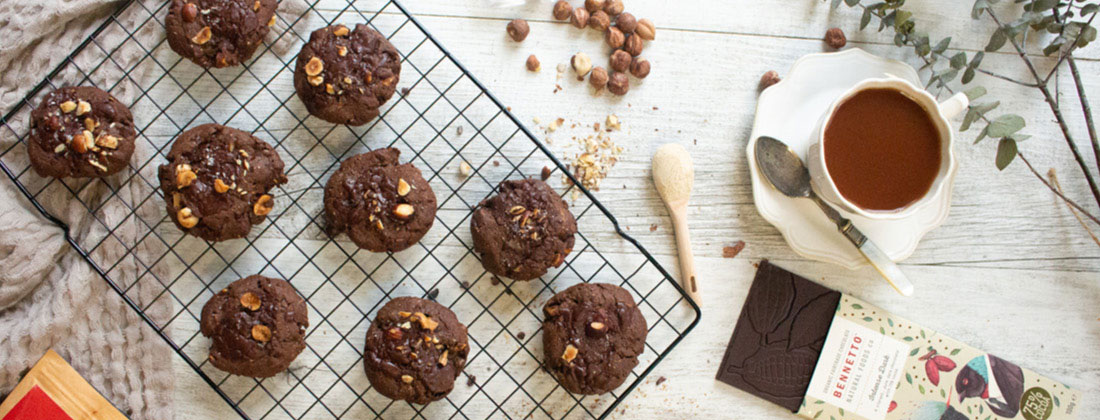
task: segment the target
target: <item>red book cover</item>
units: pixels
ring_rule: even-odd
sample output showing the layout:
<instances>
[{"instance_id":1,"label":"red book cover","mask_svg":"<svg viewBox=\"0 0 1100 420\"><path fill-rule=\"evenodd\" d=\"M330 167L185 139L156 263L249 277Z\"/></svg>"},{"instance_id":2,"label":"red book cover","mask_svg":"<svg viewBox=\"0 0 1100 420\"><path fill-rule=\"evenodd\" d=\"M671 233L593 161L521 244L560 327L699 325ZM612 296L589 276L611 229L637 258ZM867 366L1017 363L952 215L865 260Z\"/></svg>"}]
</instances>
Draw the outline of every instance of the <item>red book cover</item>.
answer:
<instances>
[{"instance_id":1,"label":"red book cover","mask_svg":"<svg viewBox=\"0 0 1100 420\"><path fill-rule=\"evenodd\" d=\"M72 420L72 418L68 415L38 386L34 386L23 398L18 401L11 411L0 420Z\"/></svg>"}]
</instances>

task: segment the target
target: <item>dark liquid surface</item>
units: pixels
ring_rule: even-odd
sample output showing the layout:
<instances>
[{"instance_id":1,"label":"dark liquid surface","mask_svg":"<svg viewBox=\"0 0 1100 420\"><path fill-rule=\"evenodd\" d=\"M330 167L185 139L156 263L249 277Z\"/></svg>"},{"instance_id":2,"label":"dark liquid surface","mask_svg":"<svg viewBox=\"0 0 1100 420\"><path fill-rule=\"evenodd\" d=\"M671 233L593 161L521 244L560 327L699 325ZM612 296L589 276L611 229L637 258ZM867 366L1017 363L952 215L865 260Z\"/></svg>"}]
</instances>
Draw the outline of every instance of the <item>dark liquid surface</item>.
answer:
<instances>
[{"instance_id":1,"label":"dark liquid surface","mask_svg":"<svg viewBox=\"0 0 1100 420\"><path fill-rule=\"evenodd\" d=\"M941 140L939 131L926 110L905 94L892 89L868 89L855 94L838 107L826 126L823 144L823 151L828 172L841 194L852 203L864 209L875 210L892 210L901 208L918 200L927 194L940 169L941 161Z\"/></svg>"}]
</instances>

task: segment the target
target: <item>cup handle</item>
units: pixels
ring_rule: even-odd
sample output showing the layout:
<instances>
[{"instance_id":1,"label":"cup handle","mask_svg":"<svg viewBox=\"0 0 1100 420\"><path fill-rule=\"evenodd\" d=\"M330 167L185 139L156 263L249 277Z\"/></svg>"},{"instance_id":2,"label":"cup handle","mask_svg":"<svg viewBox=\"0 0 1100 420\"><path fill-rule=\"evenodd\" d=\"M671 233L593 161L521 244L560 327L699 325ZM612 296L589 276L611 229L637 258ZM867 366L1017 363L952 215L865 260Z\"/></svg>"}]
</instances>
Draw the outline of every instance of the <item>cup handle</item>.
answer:
<instances>
[{"instance_id":1,"label":"cup handle","mask_svg":"<svg viewBox=\"0 0 1100 420\"><path fill-rule=\"evenodd\" d=\"M969 97L964 93L958 93L947 100L940 103L940 109L944 116L949 119L955 117L963 111L966 110L969 104Z\"/></svg>"}]
</instances>

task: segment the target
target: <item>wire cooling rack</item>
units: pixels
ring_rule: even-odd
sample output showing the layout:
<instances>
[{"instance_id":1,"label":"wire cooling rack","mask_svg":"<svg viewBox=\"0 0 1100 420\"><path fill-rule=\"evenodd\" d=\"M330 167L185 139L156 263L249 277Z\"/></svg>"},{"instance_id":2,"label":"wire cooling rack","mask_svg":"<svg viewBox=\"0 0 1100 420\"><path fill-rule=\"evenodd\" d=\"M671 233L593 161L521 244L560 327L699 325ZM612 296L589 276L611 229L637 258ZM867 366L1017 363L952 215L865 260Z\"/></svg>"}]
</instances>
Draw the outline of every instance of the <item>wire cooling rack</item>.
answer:
<instances>
[{"instance_id":1,"label":"wire cooling rack","mask_svg":"<svg viewBox=\"0 0 1100 420\"><path fill-rule=\"evenodd\" d=\"M203 70L171 52L163 38L168 1L129 0L118 9L0 121L0 167L43 215L65 230L68 241L133 309L242 417L256 419L403 418L604 418L619 404L698 322L700 312L664 268L636 241L624 233L608 210L577 182L563 164L395 0L317 0L295 7L292 0L283 0L272 35L251 61L233 69ZM274 145L286 163L289 183L277 188L275 211L245 239L212 244L180 233L166 216L155 172L173 138L185 128L212 121L245 130ZM632 292L650 327L645 351L627 384L605 397L569 395L541 366L541 307L553 293L581 281L616 283ZM434 228L416 246L396 254L362 252L343 236L331 238L324 233L322 210L323 185L342 159L380 147L396 147L427 175L440 204ZM428 296L451 308L468 327L471 351L465 373L447 399L423 406L392 401L372 390L363 371L361 351L367 328L376 310L393 296ZM532 282L499 281L483 269L473 251L468 227L471 210L503 180L539 176L545 165L575 182L557 188L567 200L575 188L581 193L571 206L580 227L575 248L561 267ZM206 362L209 341L198 332L201 307L211 295L233 280L256 273L287 279L306 298L310 309L306 348L285 374L262 380L224 374ZM402 56L401 91L385 106L381 117L362 127L335 126L311 117L295 97L292 80L295 55L312 30L333 23L367 23L391 40ZM30 111L47 92L63 85L94 85L113 94L133 109L139 136L130 169L107 179L45 179L30 171L25 146ZM462 177L457 167L466 161L474 168L472 175Z\"/></svg>"}]
</instances>

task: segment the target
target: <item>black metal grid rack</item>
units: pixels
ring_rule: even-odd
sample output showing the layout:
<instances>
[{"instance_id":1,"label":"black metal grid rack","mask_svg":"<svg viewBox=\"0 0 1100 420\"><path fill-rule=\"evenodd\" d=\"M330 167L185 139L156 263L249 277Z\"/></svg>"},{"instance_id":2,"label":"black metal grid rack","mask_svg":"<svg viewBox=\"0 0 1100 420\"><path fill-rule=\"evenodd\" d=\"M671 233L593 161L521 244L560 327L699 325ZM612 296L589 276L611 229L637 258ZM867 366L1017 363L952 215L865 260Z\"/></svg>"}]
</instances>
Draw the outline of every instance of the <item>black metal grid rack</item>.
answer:
<instances>
[{"instance_id":1,"label":"black metal grid rack","mask_svg":"<svg viewBox=\"0 0 1100 420\"><path fill-rule=\"evenodd\" d=\"M698 322L700 314L673 279L638 242L624 233L608 210L574 179L564 165L395 0L309 0L308 4L284 0L266 45L243 67L205 71L172 53L163 37L164 0L129 0L121 6L0 121L0 167L43 215L65 230L67 239L122 298L242 417L255 419L312 418L605 418ZM276 210L244 240L210 243L181 234L166 216L155 172L173 138L185 128L213 121L249 131L274 145L286 163L290 182L274 191ZM610 282L631 290L651 329L641 362L625 385L607 397L569 395L541 367L541 306L554 292L580 281ZM394 255L360 251L344 237L330 238L324 232L322 210L323 183L343 158L379 147L396 147L427 175L440 203L434 228L417 246ZM372 390L363 373L360 350L372 315L390 296L428 296L451 308L469 328L471 351L465 373L447 399L423 406L391 401ZM559 188L566 198L580 191L571 208L580 226L576 246L562 267L533 282L498 282L480 266L467 230L471 211L501 180L538 176L545 164L574 181ZM198 318L207 298L233 280L255 273L288 279L307 299L310 308L307 347L285 374L262 380L227 375L206 363L208 341L199 334ZM311 117L295 96L292 82L295 54L313 29L337 22L348 24L366 22L390 39L402 55L401 91L385 106L381 117L362 127L332 125ZM90 84L110 92L132 108L140 135L130 169L107 179L44 179L30 171L25 144L29 113L45 93L60 86ZM457 168L464 160L474 168L470 176L461 176Z\"/></svg>"}]
</instances>

